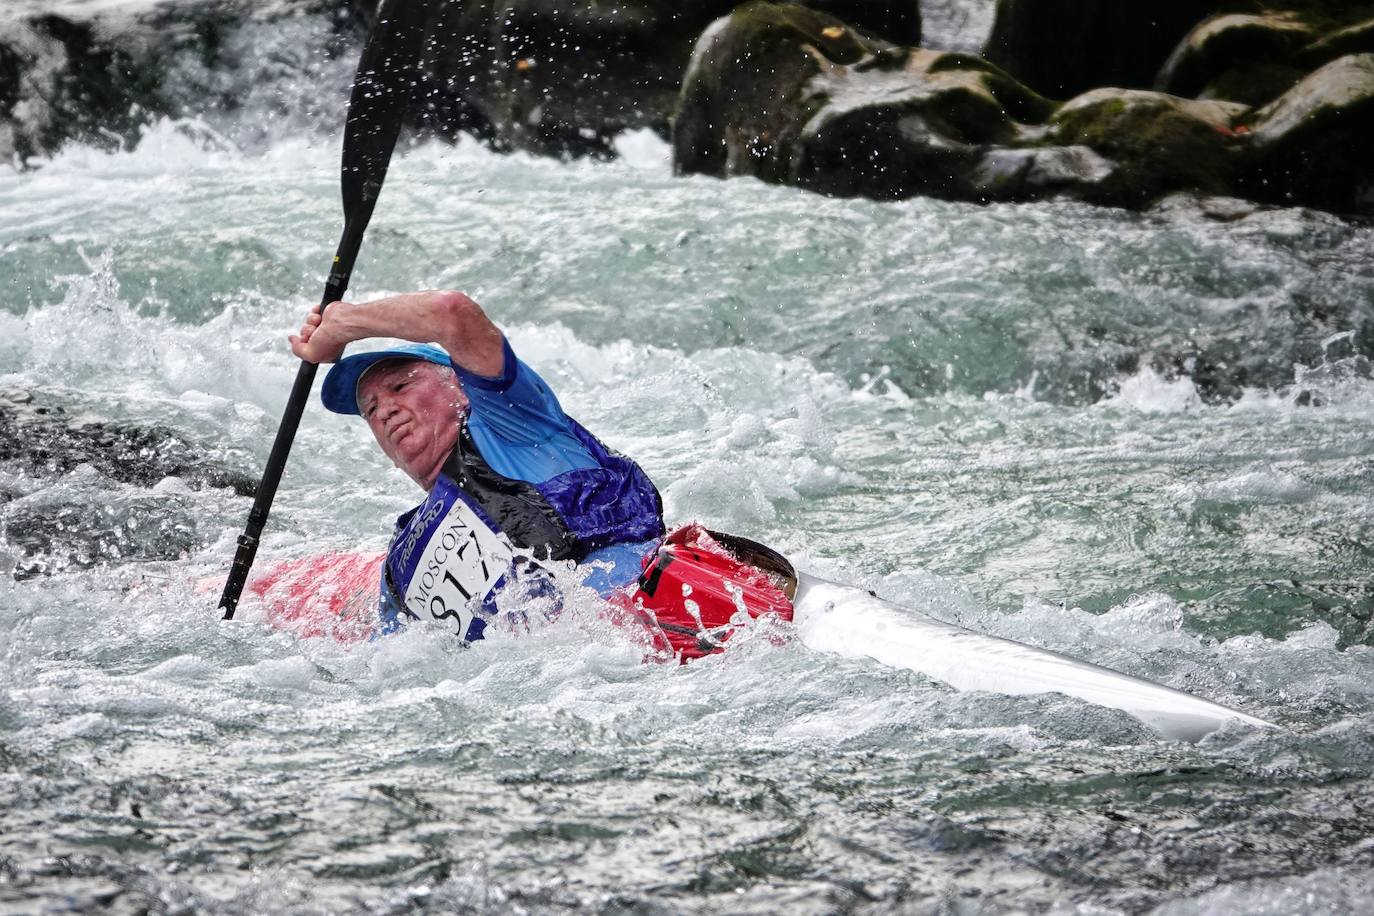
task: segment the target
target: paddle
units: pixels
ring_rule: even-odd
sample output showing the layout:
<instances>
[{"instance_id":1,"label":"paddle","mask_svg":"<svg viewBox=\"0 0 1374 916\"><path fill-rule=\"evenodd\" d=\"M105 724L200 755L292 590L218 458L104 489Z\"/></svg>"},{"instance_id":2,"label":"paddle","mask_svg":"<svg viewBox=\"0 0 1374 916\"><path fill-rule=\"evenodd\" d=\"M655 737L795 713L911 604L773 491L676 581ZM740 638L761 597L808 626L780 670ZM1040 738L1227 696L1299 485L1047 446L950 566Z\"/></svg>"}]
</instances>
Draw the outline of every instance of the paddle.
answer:
<instances>
[{"instance_id":1,"label":"paddle","mask_svg":"<svg viewBox=\"0 0 1374 916\"><path fill-rule=\"evenodd\" d=\"M345 223L320 306L340 300L347 288L353 265L381 188L411 95L414 69L425 31L428 0L386 0L368 37L355 76L345 125L341 178ZM270 454L220 600L224 620L232 620L250 570L318 367L302 360Z\"/></svg>"}]
</instances>

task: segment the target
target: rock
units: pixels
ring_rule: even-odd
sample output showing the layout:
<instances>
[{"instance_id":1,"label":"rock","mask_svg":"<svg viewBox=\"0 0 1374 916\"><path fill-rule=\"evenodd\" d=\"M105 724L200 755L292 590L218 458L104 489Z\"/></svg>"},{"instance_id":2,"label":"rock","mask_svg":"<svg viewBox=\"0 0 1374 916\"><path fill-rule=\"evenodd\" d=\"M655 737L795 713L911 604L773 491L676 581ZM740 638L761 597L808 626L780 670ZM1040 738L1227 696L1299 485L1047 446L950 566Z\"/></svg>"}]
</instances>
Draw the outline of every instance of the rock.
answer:
<instances>
[{"instance_id":1,"label":"rock","mask_svg":"<svg viewBox=\"0 0 1374 916\"><path fill-rule=\"evenodd\" d=\"M739 6L738 0L705 0L687 5L659 0L623 0L614 4L584 0L448 0L439 4L435 20L436 49L428 69L429 97L468 103L490 124L498 147L561 155L612 155L612 139L624 131L650 127L665 135L694 42L709 23ZM917 0L814 0L811 5L843 16L857 26L900 42L919 43L920 18Z\"/></svg>"},{"instance_id":2,"label":"rock","mask_svg":"<svg viewBox=\"0 0 1374 916\"><path fill-rule=\"evenodd\" d=\"M726 176L749 175L832 194L895 198L920 193L948 196L970 196L981 179L975 177L987 146L1012 143L1022 134L1021 122L1043 122L1054 107L982 59L970 55L899 48L858 33L836 19L805 8L762 3L747 6L715 24L701 37L685 80L674 126L675 163L679 172Z\"/></svg>"},{"instance_id":3,"label":"rock","mask_svg":"<svg viewBox=\"0 0 1374 916\"><path fill-rule=\"evenodd\" d=\"M1374 55L1350 55L1314 73L1260 112L1242 103L1216 99L1192 99L1146 90L1100 87L1057 107L985 60L974 56L894 46L852 29L835 18L796 6L757 2L711 25L698 43L681 94L672 137L676 170L724 177L746 175L830 194L892 199L916 194L979 201L1015 201L1057 196L1138 208L1172 192L1231 198L1241 193L1259 200L1350 210L1374 208L1374 172L1366 163L1374 120Z\"/></svg>"},{"instance_id":4,"label":"rock","mask_svg":"<svg viewBox=\"0 0 1374 916\"><path fill-rule=\"evenodd\" d=\"M797 133L824 102L824 97L808 92L807 85L828 63L855 63L894 51L895 47L857 34L835 18L803 8L773 4L750 4L711 24L698 39L683 81L672 126L675 170L681 174L701 173L721 177L750 174L777 182L787 181L792 173L790 160Z\"/></svg>"},{"instance_id":5,"label":"rock","mask_svg":"<svg viewBox=\"0 0 1374 916\"><path fill-rule=\"evenodd\" d=\"M1243 186L1258 199L1311 205L1345 211L1374 212L1374 171L1370 165L1370 150L1374 145L1374 53L1347 55L1315 71L1278 99L1254 114L1251 120L1250 159Z\"/></svg>"},{"instance_id":6,"label":"rock","mask_svg":"<svg viewBox=\"0 0 1374 916\"><path fill-rule=\"evenodd\" d=\"M244 497L256 491L257 477L243 466L247 458L240 453L238 465L225 461L220 451L198 446L168 429L82 418L47 398L36 398L30 392L0 392L0 506L0 558L0 571L22 579L114 560L176 558L206 540L197 530L197 514L186 488L227 488Z\"/></svg>"},{"instance_id":7,"label":"rock","mask_svg":"<svg viewBox=\"0 0 1374 916\"><path fill-rule=\"evenodd\" d=\"M20 1L0 9L0 156L6 161L50 154L70 138L112 148L130 145L150 118L241 109L260 86L269 94L288 81L307 82L320 69L321 57L331 58L360 39L366 0L197 0L145 5L63 5L61 15L43 11L45 4ZM254 33L249 41L238 37L247 30ZM320 28L300 27L307 19Z\"/></svg>"},{"instance_id":8,"label":"rock","mask_svg":"<svg viewBox=\"0 0 1374 916\"><path fill-rule=\"evenodd\" d=\"M822 69L807 87L823 102L802 129L791 162L795 183L825 193L890 198L923 195L980 199L986 197L983 160L988 149L1019 142L1026 124L1043 122L1054 107L979 57L913 49L886 65L832 64ZM1009 199L1027 196L1029 184L1016 194L1006 185L995 196Z\"/></svg>"},{"instance_id":9,"label":"rock","mask_svg":"<svg viewBox=\"0 0 1374 916\"><path fill-rule=\"evenodd\" d=\"M1062 100L1096 87L1148 88L1153 85L1161 65L1190 28L1219 9L1222 0L1169 0L1165 2L1142 2L1138 0L998 0L996 18L983 55L1011 75L1044 95Z\"/></svg>"},{"instance_id":10,"label":"rock","mask_svg":"<svg viewBox=\"0 0 1374 916\"><path fill-rule=\"evenodd\" d=\"M318 98L343 98L351 70L329 66L339 56L353 61L367 25L375 18L378 0L146 0L136 3L62 5L62 16L47 12L42 0L5 0L0 20L0 159L45 156L70 139L111 147L130 145L150 118L237 111L247 105L264 109L216 127L243 145L253 145L266 122L302 119L301 110L320 109ZM627 130L651 126L664 135L694 40L708 23L739 5L739 0L704 0L691 4L647 0L430 0L430 40L412 121L423 132L449 138L468 132L501 148L560 155L612 154L611 138ZM840 15L859 28L905 43L919 43L921 19L917 0L812 0L814 6ZM275 27L288 22L301 36L292 42ZM331 124L304 125L335 127L343 113L326 104Z\"/></svg>"},{"instance_id":11,"label":"rock","mask_svg":"<svg viewBox=\"0 0 1374 916\"><path fill-rule=\"evenodd\" d=\"M149 487L168 477L178 477L191 486L228 488L241 495L253 495L258 479L245 469L232 467L212 456L212 449L196 447L174 432L160 427L142 427L73 416L62 406L26 392L0 392L0 466L40 479L68 473L79 465L88 465L108 480Z\"/></svg>"},{"instance_id":12,"label":"rock","mask_svg":"<svg viewBox=\"0 0 1374 916\"><path fill-rule=\"evenodd\" d=\"M1233 130L1238 120L1249 111L1248 106L1218 101L1195 101L1143 90L1097 89L1080 96L1065 104L1051 120L1048 139L1059 144L1086 146L1120 164L1106 197L1114 202L1138 206L1170 191L1186 189L1215 194L1226 193L1231 187L1243 138Z\"/></svg>"},{"instance_id":13,"label":"rock","mask_svg":"<svg viewBox=\"0 0 1374 916\"><path fill-rule=\"evenodd\" d=\"M1230 14L1214 17L1198 25L1183 39L1160 71L1154 86L1160 91L1180 96L1220 98L1252 105L1263 105L1293 86L1304 74L1291 63L1296 52L1312 40L1313 31L1289 12L1263 15Z\"/></svg>"},{"instance_id":14,"label":"rock","mask_svg":"<svg viewBox=\"0 0 1374 916\"><path fill-rule=\"evenodd\" d=\"M1374 17L1354 24L1324 36L1300 51L1297 56L1297 62L1302 66L1314 69L1343 56L1350 54L1374 52Z\"/></svg>"},{"instance_id":15,"label":"rock","mask_svg":"<svg viewBox=\"0 0 1374 916\"><path fill-rule=\"evenodd\" d=\"M1105 199L1117 166L1087 146L1056 146L1043 148L995 149L984 153L973 174L971 185L977 196L987 200L1027 200L1059 194L1067 194L1083 199Z\"/></svg>"}]
</instances>

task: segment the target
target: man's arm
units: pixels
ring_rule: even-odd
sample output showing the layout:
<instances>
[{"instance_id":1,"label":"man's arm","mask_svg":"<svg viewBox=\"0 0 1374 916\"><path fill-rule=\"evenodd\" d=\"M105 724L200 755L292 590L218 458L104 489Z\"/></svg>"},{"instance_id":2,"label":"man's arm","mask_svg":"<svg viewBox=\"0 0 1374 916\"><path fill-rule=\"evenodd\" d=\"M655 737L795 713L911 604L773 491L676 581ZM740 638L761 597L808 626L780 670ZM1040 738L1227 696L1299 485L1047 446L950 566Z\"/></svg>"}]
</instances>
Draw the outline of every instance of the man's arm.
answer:
<instances>
[{"instance_id":1,"label":"man's arm","mask_svg":"<svg viewBox=\"0 0 1374 916\"><path fill-rule=\"evenodd\" d=\"M308 313L299 334L290 337L292 351L298 357L312 363L337 362L347 344L372 337L392 337L420 343L436 342L447 351L457 365L476 376L500 376L504 367L503 335L475 301L461 292L432 290L404 294L364 303L334 302L321 314L318 308Z\"/></svg>"}]
</instances>

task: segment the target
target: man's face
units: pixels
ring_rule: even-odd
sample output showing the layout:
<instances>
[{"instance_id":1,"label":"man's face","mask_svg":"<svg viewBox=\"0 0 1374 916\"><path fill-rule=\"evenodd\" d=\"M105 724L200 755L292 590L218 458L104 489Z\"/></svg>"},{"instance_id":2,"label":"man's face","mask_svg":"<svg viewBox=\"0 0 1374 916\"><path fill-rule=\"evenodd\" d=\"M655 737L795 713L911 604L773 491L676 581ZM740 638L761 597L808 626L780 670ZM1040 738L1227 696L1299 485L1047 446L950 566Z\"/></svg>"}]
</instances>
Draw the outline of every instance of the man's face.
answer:
<instances>
[{"instance_id":1,"label":"man's face","mask_svg":"<svg viewBox=\"0 0 1374 916\"><path fill-rule=\"evenodd\" d=\"M432 486L444 462L452 451L458 437L461 417L468 407L468 401L452 370L421 360L390 360L379 363L364 374L358 386L358 404L383 452L409 476L427 490Z\"/></svg>"}]
</instances>

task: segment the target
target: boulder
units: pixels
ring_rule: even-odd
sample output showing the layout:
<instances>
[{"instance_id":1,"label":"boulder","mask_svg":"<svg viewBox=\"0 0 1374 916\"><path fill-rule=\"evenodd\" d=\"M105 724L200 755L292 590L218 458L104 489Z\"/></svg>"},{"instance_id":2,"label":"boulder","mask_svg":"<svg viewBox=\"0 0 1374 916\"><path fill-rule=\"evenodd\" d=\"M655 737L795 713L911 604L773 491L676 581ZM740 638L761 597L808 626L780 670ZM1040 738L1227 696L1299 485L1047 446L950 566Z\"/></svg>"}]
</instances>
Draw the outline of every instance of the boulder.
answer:
<instances>
[{"instance_id":1,"label":"boulder","mask_svg":"<svg viewBox=\"0 0 1374 916\"><path fill-rule=\"evenodd\" d=\"M998 0L996 16L983 56L1043 95L1064 100L1096 87L1150 88L1164 61L1193 26L1222 7L1219 0Z\"/></svg>"},{"instance_id":2,"label":"boulder","mask_svg":"<svg viewBox=\"0 0 1374 916\"><path fill-rule=\"evenodd\" d=\"M675 171L681 174L701 173L721 177L752 175L780 183L790 180L790 159L799 130L824 103L824 97L808 90L808 84L826 65L875 61L896 48L855 32L833 17L804 8L777 4L758 3L745 6L711 24L697 41L680 91L672 126Z\"/></svg>"},{"instance_id":3,"label":"boulder","mask_svg":"<svg viewBox=\"0 0 1374 916\"><path fill-rule=\"evenodd\" d=\"M1374 212L1374 170L1370 166L1370 151L1374 146L1374 52L1343 56L1312 73L1281 97L1259 111L1250 119L1249 160L1242 187L1258 199L1312 205L1336 210Z\"/></svg>"},{"instance_id":4,"label":"boulder","mask_svg":"<svg viewBox=\"0 0 1374 916\"><path fill-rule=\"evenodd\" d=\"M1232 14L1213 17L1198 25L1183 39L1160 71L1154 86L1160 91L1179 96L1221 98L1254 106L1265 104L1296 84L1303 74L1292 62L1296 52L1313 39L1313 31L1290 12L1260 15Z\"/></svg>"},{"instance_id":5,"label":"boulder","mask_svg":"<svg viewBox=\"0 0 1374 916\"><path fill-rule=\"evenodd\" d=\"M1013 143L1022 135L1022 123L1043 122L1054 106L976 56L896 47L853 30L838 19L801 7L755 2L712 25L701 38L684 81L672 137L677 171L726 176L749 175L832 194L895 198L919 193L960 197L974 195L979 166L987 147Z\"/></svg>"},{"instance_id":6,"label":"boulder","mask_svg":"<svg viewBox=\"0 0 1374 916\"><path fill-rule=\"evenodd\" d=\"M219 532L198 532L197 512L188 497L188 489L226 488L245 497L254 493L258 481L245 454L194 443L169 429L86 417L45 392L0 391L0 568L0 574L22 579L114 560L173 559L204 544Z\"/></svg>"},{"instance_id":7,"label":"boulder","mask_svg":"<svg viewBox=\"0 0 1374 916\"><path fill-rule=\"evenodd\" d=\"M809 83L808 90L822 104L802 127L790 159L793 181L800 186L831 194L894 198L922 194L939 197L1016 199L1029 195L1031 186L1004 185L990 195L983 159L989 151L1021 142L1027 124L1043 123L1054 106L982 59L971 55L913 49L880 62L830 63Z\"/></svg>"},{"instance_id":8,"label":"boulder","mask_svg":"<svg viewBox=\"0 0 1374 916\"><path fill-rule=\"evenodd\" d=\"M1051 120L1047 140L1060 145L1083 145L1114 161L1119 166L1103 198L1126 205L1142 205L1167 192L1186 189L1222 195L1231 189L1245 135L1234 128L1250 108L1236 103L1191 100L1156 92L1105 88L1090 91L1064 104Z\"/></svg>"}]
</instances>

